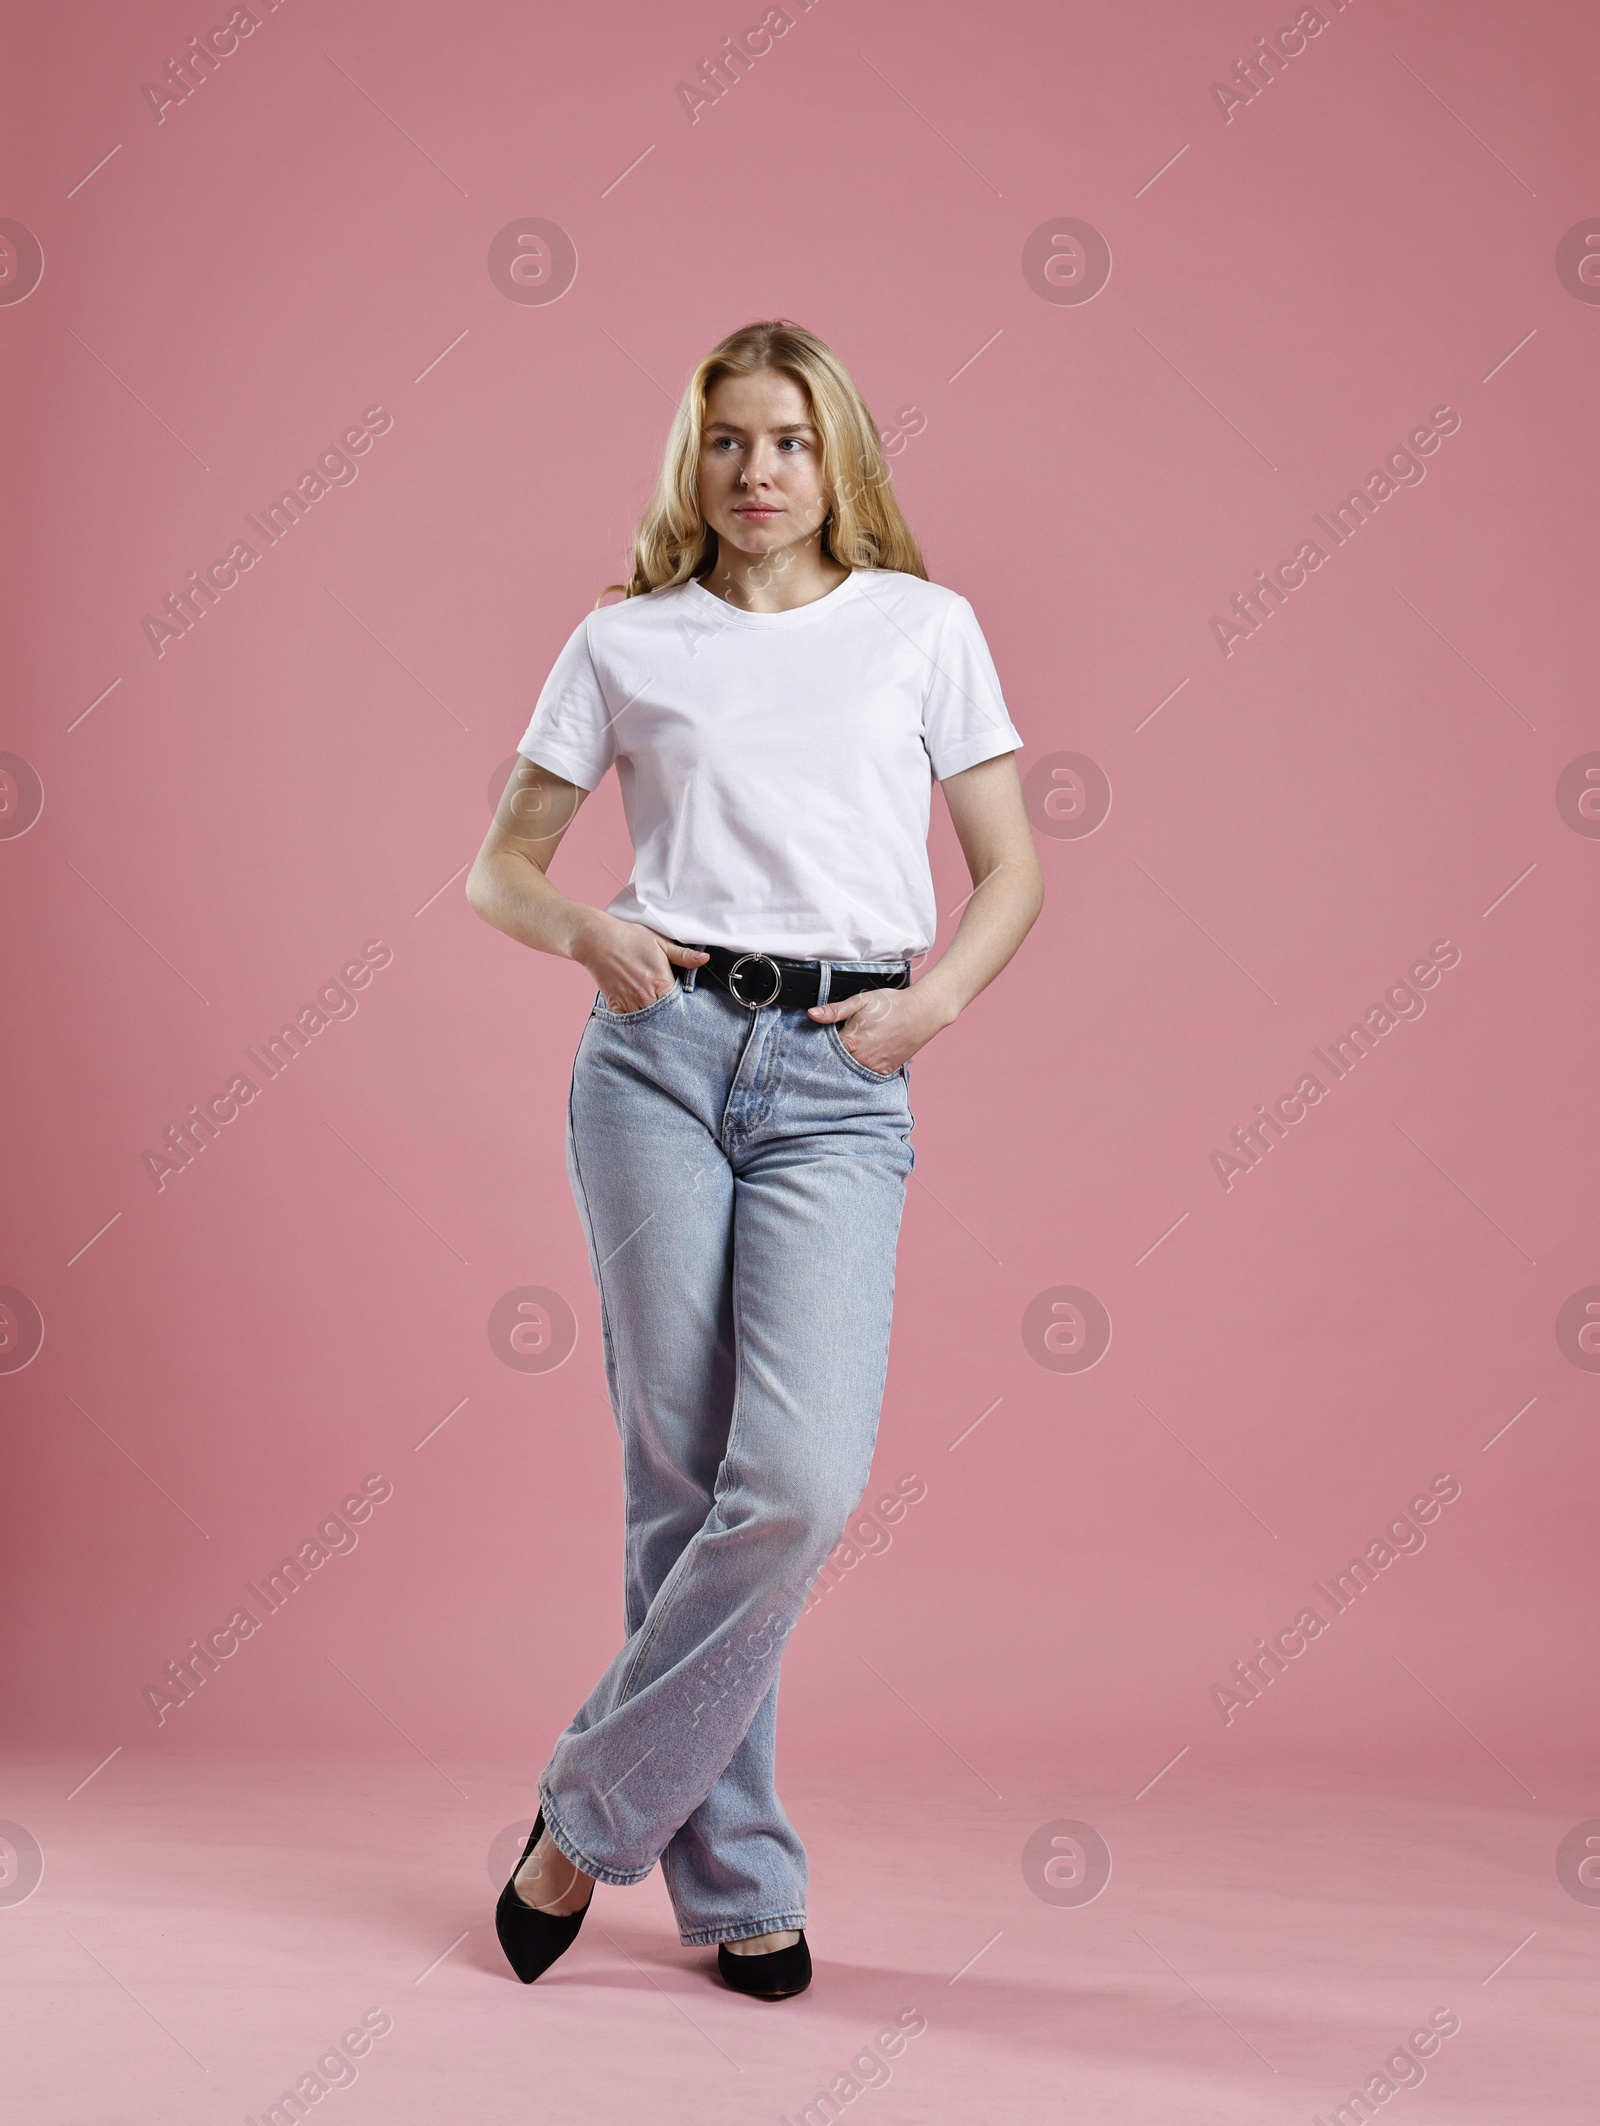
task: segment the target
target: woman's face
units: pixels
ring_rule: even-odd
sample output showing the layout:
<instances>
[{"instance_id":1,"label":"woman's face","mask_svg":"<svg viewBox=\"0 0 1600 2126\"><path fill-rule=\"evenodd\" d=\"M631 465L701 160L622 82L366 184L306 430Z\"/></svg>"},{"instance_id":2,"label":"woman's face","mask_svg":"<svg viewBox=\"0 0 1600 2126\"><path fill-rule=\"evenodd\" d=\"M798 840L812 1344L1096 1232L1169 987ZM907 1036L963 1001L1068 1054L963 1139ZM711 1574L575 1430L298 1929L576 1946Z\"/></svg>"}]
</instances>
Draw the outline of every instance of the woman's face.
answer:
<instances>
[{"instance_id":1,"label":"woman's face","mask_svg":"<svg viewBox=\"0 0 1600 2126\"><path fill-rule=\"evenodd\" d=\"M741 377L723 378L708 392L699 466L699 501L703 517L721 541L753 556L768 555L816 536L830 505L822 474L822 439L813 425L808 397L796 380L778 371L763 370Z\"/></svg>"}]
</instances>

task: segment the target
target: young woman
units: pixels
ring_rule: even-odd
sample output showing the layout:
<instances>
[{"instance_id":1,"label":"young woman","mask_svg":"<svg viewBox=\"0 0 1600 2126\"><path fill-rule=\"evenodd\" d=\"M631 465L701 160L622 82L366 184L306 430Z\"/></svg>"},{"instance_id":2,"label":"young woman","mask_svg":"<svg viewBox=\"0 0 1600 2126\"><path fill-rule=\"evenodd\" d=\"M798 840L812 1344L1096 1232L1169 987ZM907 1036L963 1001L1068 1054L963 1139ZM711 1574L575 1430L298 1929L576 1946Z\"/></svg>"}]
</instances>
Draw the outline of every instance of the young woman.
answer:
<instances>
[{"instance_id":1,"label":"young woman","mask_svg":"<svg viewBox=\"0 0 1600 2126\"><path fill-rule=\"evenodd\" d=\"M890 488L878 430L836 354L809 332L782 320L737 331L699 364L677 413L623 599L587 615L550 671L466 893L475 912L525 945L582 962L599 987L575 1060L567 1132L568 1169L600 1297L606 1374L624 1451L626 1642L554 1748L532 1836L496 1910L499 1939L519 1978L535 1980L576 1937L595 1882L632 1885L660 1861L685 1945L715 1945L724 1982L761 1999L787 1998L807 1986L806 1855L774 1789L776 1694L782 1646L868 1480L886 1368L898 1232L911 1153L908 1061L1008 963L1040 910L1042 885L1013 755L1020 744L971 605L931 581ZM580 803L614 763L635 850L633 877L603 913L564 896L547 872ZM913 984L937 925L926 844L932 780L940 781L974 886L949 949Z\"/></svg>"}]
</instances>

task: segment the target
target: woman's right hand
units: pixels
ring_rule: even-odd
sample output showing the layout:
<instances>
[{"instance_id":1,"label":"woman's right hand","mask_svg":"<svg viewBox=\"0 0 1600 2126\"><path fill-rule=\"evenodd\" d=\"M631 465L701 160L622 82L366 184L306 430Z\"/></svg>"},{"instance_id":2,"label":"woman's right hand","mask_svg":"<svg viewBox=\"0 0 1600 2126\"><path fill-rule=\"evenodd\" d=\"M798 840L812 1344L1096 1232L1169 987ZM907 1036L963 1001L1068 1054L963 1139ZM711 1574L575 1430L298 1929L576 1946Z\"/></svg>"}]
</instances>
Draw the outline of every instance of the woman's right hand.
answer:
<instances>
[{"instance_id":1,"label":"woman's right hand","mask_svg":"<svg viewBox=\"0 0 1600 2126\"><path fill-rule=\"evenodd\" d=\"M590 971L610 1010L623 1013L641 1010L666 995L675 982L674 967L702 967L710 955L688 948L642 925L593 911L576 941L572 956Z\"/></svg>"}]
</instances>

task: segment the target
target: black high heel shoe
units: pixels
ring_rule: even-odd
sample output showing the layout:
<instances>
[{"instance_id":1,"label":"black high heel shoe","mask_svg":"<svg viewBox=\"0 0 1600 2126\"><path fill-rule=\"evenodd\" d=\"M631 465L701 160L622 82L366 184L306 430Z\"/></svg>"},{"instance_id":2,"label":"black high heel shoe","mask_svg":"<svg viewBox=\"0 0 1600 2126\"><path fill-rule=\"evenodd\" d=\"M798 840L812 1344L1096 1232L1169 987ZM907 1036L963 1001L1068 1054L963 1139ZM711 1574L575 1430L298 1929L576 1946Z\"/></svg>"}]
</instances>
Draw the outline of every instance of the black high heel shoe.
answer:
<instances>
[{"instance_id":1,"label":"black high heel shoe","mask_svg":"<svg viewBox=\"0 0 1600 2126\"><path fill-rule=\"evenodd\" d=\"M544 1825L541 1807L527 1844L498 1900L495 1916L497 1936L509 1963L522 1983L533 1984L571 1945L579 1932L589 1904L569 1915L556 1916L541 1912L523 1902L515 1889L516 1875L543 1835Z\"/></svg>"},{"instance_id":2,"label":"black high heel shoe","mask_svg":"<svg viewBox=\"0 0 1600 2126\"><path fill-rule=\"evenodd\" d=\"M725 1983L732 1989L757 1999L780 2000L797 1994L808 1988L812 1978L812 1966L803 1928L797 1942L785 1948L757 1955L731 1953L726 1944L718 1944L718 1969Z\"/></svg>"}]
</instances>

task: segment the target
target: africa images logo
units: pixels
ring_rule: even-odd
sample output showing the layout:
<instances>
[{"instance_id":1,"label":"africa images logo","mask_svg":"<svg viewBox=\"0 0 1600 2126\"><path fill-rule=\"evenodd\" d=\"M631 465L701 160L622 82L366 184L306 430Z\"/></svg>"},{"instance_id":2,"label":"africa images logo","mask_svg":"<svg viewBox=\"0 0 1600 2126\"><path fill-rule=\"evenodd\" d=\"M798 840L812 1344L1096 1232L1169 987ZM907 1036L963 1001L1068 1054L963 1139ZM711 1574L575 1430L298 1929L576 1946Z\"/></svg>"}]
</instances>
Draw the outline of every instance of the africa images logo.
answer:
<instances>
[{"instance_id":1,"label":"africa images logo","mask_svg":"<svg viewBox=\"0 0 1600 2126\"><path fill-rule=\"evenodd\" d=\"M290 488L262 510L260 519L245 512L244 520L260 543L259 547L243 539L235 541L227 554L212 562L203 574L191 568L184 589L168 594L160 615L144 615L142 626L157 659L165 656L168 644L182 640L219 600L219 593L227 592L301 521L312 506L338 487L349 487L359 476L358 459L371 449L374 438L387 433L394 426L394 416L376 404L364 411L360 424L344 430L337 444L330 445Z\"/></svg>"},{"instance_id":2,"label":"africa images logo","mask_svg":"<svg viewBox=\"0 0 1600 2126\"><path fill-rule=\"evenodd\" d=\"M25 300L37 287L43 275L44 263L42 248L33 231L19 221L0 217L0 306L9 306Z\"/></svg>"}]
</instances>

